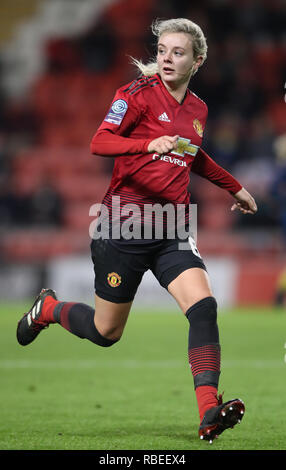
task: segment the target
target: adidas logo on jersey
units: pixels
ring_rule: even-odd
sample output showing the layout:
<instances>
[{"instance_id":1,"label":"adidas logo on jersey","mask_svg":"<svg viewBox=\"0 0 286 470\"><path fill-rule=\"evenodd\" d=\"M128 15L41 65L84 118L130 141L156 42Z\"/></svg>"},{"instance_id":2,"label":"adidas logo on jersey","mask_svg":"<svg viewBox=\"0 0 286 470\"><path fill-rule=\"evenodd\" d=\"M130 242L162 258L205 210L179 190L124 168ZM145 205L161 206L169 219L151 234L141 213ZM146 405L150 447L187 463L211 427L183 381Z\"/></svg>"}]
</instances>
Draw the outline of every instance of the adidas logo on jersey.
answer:
<instances>
[{"instance_id":1,"label":"adidas logo on jersey","mask_svg":"<svg viewBox=\"0 0 286 470\"><path fill-rule=\"evenodd\" d=\"M171 122L167 114L166 113L166 112L162 113L158 118L160 120L166 122Z\"/></svg>"}]
</instances>

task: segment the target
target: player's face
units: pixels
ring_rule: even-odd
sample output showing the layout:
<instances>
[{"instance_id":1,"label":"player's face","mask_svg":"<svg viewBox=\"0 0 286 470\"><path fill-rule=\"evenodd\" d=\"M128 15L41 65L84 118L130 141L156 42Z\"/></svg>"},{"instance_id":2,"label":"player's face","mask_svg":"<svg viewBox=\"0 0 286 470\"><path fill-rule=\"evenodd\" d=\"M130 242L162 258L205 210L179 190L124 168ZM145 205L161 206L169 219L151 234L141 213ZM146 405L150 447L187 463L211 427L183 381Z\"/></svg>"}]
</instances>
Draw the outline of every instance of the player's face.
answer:
<instances>
[{"instance_id":1,"label":"player's face","mask_svg":"<svg viewBox=\"0 0 286 470\"><path fill-rule=\"evenodd\" d=\"M157 62L160 75L163 81L168 84L174 86L189 82L193 67L197 67L201 62L201 57L195 60L193 54L192 39L190 35L185 33L166 33L161 34L158 43Z\"/></svg>"}]
</instances>

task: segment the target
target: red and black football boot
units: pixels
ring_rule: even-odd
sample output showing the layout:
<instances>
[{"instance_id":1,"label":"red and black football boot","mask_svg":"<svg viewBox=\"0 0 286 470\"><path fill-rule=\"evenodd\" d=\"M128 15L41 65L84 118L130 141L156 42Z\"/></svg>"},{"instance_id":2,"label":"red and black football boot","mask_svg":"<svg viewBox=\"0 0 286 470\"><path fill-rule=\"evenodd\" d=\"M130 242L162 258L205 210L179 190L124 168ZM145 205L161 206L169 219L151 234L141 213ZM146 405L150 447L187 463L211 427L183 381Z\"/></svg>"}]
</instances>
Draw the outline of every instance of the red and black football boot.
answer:
<instances>
[{"instance_id":1,"label":"red and black football boot","mask_svg":"<svg viewBox=\"0 0 286 470\"><path fill-rule=\"evenodd\" d=\"M238 399L235 399L222 403L222 397L220 394L218 401L218 406L213 407L207 410L203 418L199 427L199 435L200 439L206 440L212 443L214 439L218 437L222 432L229 428L233 428L235 424L239 424L244 415L245 411L245 406L242 400Z\"/></svg>"},{"instance_id":2,"label":"red and black football boot","mask_svg":"<svg viewBox=\"0 0 286 470\"><path fill-rule=\"evenodd\" d=\"M57 299L55 292L51 289L42 289L28 313L25 313L24 315L18 323L17 331L16 334L19 344L24 346L30 344L38 335L41 331L49 326L49 323L45 322L41 318L42 309L44 301L47 296L52 296L56 301Z\"/></svg>"}]
</instances>

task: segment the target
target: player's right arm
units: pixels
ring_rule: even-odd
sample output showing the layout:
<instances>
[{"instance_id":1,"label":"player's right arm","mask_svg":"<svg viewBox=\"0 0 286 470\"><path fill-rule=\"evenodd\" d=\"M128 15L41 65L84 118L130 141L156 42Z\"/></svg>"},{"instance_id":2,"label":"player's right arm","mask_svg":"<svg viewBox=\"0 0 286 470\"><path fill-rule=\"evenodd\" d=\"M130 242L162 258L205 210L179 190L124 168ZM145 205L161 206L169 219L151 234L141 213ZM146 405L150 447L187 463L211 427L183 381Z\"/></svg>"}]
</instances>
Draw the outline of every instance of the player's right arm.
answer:
<instances>
[{"instance_id":1,"label":"player's right arm","mask_svg":"<svg viewBox=\"0 0 286 470\"><path fill-rule=\"evenodd\" d=\"M129 96L118 90L111 105L110 109L104 120L93 137L90 146L92 154L103 156L109 156L113 157L117 156L141 154L155 152L159 154L167 153L175 148L178 136L161 136L155 139L136 139L128 137L128 133L134 128L139 120L143 110L137 106L135 102Z\"/></svg>"},{"instance_id":2,"label":"player's right arm","mask_svg":"<svg viewBox=\"0 0 286 470\"><path fill-rule=\"evenodd\" d=\"M178 135L174 136L169 136L165 135L167 136L162 136L151 141L149 144L147 149L149 153L155 152L161 155L165 153L167 153L175 149L177 145Z\"/></svg>"},{"instance_id":3,"label":"player's right arm","mask_svg":"<svg viewBox=\"0 0 286 470\"><path fill-rule=\"evenodd\" d=\"M139 154L147 151L150 139L137 139L129 138L128 135L130 132L136 125L140 118L142 111L136 104L135 100L130 95L119 89L116 93L109 110L103 121L94 135L91 142L90 148L92 154L103 156L115 156L135 154Z\"/></svg>"}]
</instances>

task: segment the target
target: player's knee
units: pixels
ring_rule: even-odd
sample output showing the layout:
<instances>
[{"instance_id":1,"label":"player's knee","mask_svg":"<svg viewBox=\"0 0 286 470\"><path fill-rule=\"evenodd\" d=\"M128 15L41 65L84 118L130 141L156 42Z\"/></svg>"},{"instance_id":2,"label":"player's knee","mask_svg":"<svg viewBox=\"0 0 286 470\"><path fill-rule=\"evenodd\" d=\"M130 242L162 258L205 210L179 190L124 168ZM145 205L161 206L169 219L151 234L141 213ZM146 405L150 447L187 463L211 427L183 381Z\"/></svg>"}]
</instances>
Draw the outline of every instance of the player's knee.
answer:
<instances>
[{"instance_id":1,"label":"player's knee","mask_svg":"<svg viewBox=\"0 0 286 470\"><path fill-rule=\"evenodd\" d=\"M105 327L100 330L101 335L106 339L107 339L109 344L106 345L108 346L112 346L112 345L120 340L123 332L123 329L115 326L108 326L110 327Z\"/></svg>"},{"instance_id":2,"label":"player's knee","mask_svg":"<svg viewBox=\"0 0 286 470\"><path fill-rule=\"evenodd\" d=\"M99 345L106 348L106 347L110 347L116 343L121 339L119 338L112 338L102 337L102 341L99 343L100 342L95 342L95 344Z\"/></svg>"},{"instance_id":3,"label":"player's knee","mask_svg":"<svg viewBox=\"0 0 286 470\"><path fill-rule=\"evenodd\" d=\"M111 335L103 335L98 332L97 331L94 335L90 335L88 338L89 340L95 344L105 348L107 347L111 347L114 344L120 340L120 338L119 336Z\"/></svg>"},{"instance_id":4,"label":"player's knee","mask_svg":"<svg viewBox=\"0 0 286 470\"><path fill-rule=\"evenodd\" d=\"M209 296L203 298L191 306L186 312L186 316L192 324L199 322L207 322L216 323L217 319L217 304L216 300L213 296Z\"/></svg>"}]
</instances>

